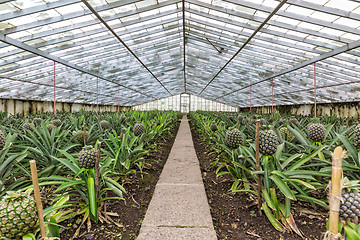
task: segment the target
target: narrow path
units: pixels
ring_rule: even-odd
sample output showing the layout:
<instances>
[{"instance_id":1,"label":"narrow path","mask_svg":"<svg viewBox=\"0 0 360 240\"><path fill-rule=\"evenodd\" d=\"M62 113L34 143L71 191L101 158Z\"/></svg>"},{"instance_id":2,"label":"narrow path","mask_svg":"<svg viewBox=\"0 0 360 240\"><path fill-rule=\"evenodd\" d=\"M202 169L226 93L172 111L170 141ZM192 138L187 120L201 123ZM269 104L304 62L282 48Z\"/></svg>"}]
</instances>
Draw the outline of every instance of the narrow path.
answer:
<instances>
[{"instance_id":1,"label":"narrow path","mask_svg":"<svg viewBox=\"0 0 360 240\"><path fill-rule=\"evenodd\" d=\"M137 240L180 240L184 239L199 240L217 240L216 233L214 229L210 212L202 179L198 160L195 151L191 135L188 119L185 115L181 122L179 130L170 154L155 189L154 194L141 226L140 233Z\"/></svg>"}]
</instances>

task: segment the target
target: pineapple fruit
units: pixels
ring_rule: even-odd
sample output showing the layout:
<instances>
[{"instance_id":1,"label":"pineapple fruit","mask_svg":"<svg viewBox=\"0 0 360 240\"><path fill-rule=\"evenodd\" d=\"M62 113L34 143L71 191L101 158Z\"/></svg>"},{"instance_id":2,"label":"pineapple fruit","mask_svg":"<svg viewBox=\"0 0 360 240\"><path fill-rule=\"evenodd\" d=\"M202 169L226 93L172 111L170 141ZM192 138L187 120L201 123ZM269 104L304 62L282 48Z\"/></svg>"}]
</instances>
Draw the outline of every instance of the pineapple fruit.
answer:
<instances>
[{"instance_id":1,"label":"pineapple fruit","mask_svg":"<svg viewBox=\"0 0 360 240\"><path fill-rule=\"evenodd\" d=\"M54 119L53 121L52 119L52 124L56 126L56 127L60 127L62 125L62 121L59 119Z\"/></svg>"},{"instance_id":2,"label":"pineapple fruit","mask_svg":"<svg viewBox=\"0 0 360 240\"><path fill-rule=\"evenodd\" d=\"M210 125L210 127L211 131L215 132L217 129L217 125L214 123Z\"/></svg>"},{"instance_id":3,"label":"pineapple fruit","mask_svg":"<svg viewBox=\"0 0 360 240\"><path fill-rule=\"evenodd\" d=\"M309 139L310 139L315 142L322 142L325 138L326 129L325 128L322 124L310 124L308 127L308 135Z\"/></svg>"},{"instance_id":4,"label":"pineapple fruit","mask_svg":"<svg viewBox=\"0 0 360 240\"><path fill-rule=\"evenodd\" d=\"M97 150L91 146L86 146L80 151L79 156L79 163L81 167L88 169L94 168L95 167Z\"/></svg>"},{"instance_id":5,"label":"pineapple fruit","mask_svg":"<svg viewBox=\"0 0 360 240\"><path fill-rule=\"evenodd\" d=\"M29 194L22 192L8 192L0 201L0 237L4 237L12 239L19 239L23 236L32 231L36 228L37 224L37 215L35 203L34 199Z\"/></svg>"},{"instance_id":6,"label":"pineapple fruit","mask_svg":"<svg viewBox=\"0 0 360 240\"><path fill-rule=\"evenodd\" d=\"M355 146L358 148L360 147L360 124L356 125L356 126L354 130L354 137L353 141Z\"/></svg>"},{"instance_id":7,"label":"pineapple fruit","mask_svg":"<svg viewBox=\"0 0 360 240\"><path fill-rule=\"evenodd\" d=\"M233 130L227 132L226 134L225 141L227 146L233 149L235 149L239 147L242 143L242 136L241 132L237 129L233 129Z\"/></svg>"},{"instance_id":8,"label":"pineapple fruit","mask_svg":"<svg viewBox=\"0 0 360 240\"><path fill-rule=\"evenodd\" d=\"M86 130L85 132L82 130L80 130L76 132L75 137L77 141L81 144L84 144L84 138L86 138L86 140L89 136L89 134Z\"/></svg>"},{"instance_id":9,"label":"pineapple fruit","mask_svg":"<svg viewBox=\"0 0 360 240\"><path fill-rule=\"evenodd\" d=\"M278 136L276 134L273 130L264 130L259 132L259 151L264 155L271 155L275 153L279 144Z\"/></svg>"},{"instance_id":10,"label":"pineapple fruit","mask_svg":"<svg viewBox=\"0 0 360 240\"><path fill-rule=\"evenodd\" d=\"M39 126L41 124L42 120L41 118L34 118L33 121L36 126Z\"/></svg>"},{"instance_id":11,"label":"pineapple fruit","mask_svg":"<svg viewBox=\"0 0 360 240\"><path fill-rule=\"evenodd\" d=\"M5 145L5 143L6 137L4 133L0 130L0 150L2 150Z\"/></svg>"},{"instance_id":12,"label":"pineapple fruit","mask_svg":"<svg viewBox=\"0 0 360 240\"><path fill-rule=\"evenodd\" d=\"M25 122L23 125L23 128L27 130L32 131L35 127L35 125L34 124L29 122Z\"/></svg>"},{"instance_id":13,"label":"pineapple fruit","mask_svg":"<svg viewBox=\"0 0 360 240\"><path fill-rule=\"evenodd\" d=\"M133 132L135 136L139 136L145 132L145 127L144 125L140 123L137 123L134 125Z\"/></svg>"},{"instance_id":14,"label":"pineapple fruit","mask_svg":"<svg viewBox=\"0 0 360 240\"><path fill-rule=\"evenodd\" d=\"M109 127L109 122L106 120L102 120L101 122L100 120L100 125L102 129L108 129Z\"/></svg>"},{"instance_id":15,"label":"pineapple fruit","mask_svg":"<svg viewBox=\"0 0 360 240\"><path fill-rule=\"evenodd\" d=\"M282 139L285 140L289 141L289 142L293 140L294 139L294 135L286 128L288 127L283 127L279 129L280 134Z\"/></svg>"},{"instance_id":16,"label":"pineapple fruit","mask_svg":"<svg viewBox=\"0 0 360 240\"><path fill-rule=\"evenodd\" d=\"M46 126L49 132L51 133L52 131L52 129L56 129L56 126L53 124L49 124Z\"/></svg>"}]
</instances>

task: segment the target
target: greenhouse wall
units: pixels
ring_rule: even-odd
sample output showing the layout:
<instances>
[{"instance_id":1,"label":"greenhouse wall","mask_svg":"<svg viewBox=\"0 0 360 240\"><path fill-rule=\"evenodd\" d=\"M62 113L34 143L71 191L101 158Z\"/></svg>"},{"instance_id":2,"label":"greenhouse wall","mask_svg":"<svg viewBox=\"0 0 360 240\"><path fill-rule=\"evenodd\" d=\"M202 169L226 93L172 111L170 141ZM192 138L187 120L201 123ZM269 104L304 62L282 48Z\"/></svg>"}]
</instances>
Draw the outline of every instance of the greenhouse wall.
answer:
<instances>
[{"instance_id":1,"label":"greenhouse wall","mask_svg":"<svg viewBox=\"0 0 360 240\"><path fill-rule=\"evenodd\" d=\"M20 113L21 114L27 115L30 113L53 112L53 108L54 104L53 102L39 101L34 101L30 100L26 101L22 100L6 99L0 99L0 112L7 112L12 115ZM56 102L56 110L61 111L74 112L79 111L82 109L92 111L96 111L96 104L69 103L63 102ZM106 111L110 111L114 112L118 111L118 106L112 105L99 105L99 111L101 112ZM129 109L129 107L123 107L120 108L121 112L123 110Z\"/></svg>"},{"instance_id":2,"label":"greenhouse wall","mask_svg":"<svg viewBox=\"0 0 360 240\"><path fill-rule=\"evenodd\" d=\"M360 102L343 102L339 103L325 103L317 104L317 116L329 115L330 116L335 114L339 117L343 118L348 117L353 117L358 118L360 114ZM314 115L314 104L305 104L303 105L294 105L274 106L274 111L283 114L289 114L306 116L310 115ZM252 107L252 112L261 113L271 113L273 107L269 106L263 106L261 107ZM239 112L248 112L251 110L248 108L239 108Z\"/></svg>"}]
</instances>

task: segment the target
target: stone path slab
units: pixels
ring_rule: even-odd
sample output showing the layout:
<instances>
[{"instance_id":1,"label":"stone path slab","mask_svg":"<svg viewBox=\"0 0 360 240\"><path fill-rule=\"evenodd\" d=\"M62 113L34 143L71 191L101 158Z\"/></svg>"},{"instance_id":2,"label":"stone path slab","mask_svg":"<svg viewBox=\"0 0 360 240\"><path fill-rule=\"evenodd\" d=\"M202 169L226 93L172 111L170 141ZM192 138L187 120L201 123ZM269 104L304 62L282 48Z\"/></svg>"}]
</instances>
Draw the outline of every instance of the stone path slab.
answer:
<instances>
[{"instance_id":1,"label":"stone path slab","mask_svg":"<svg viewBox=\"0 0 360 240\"><path fill-rule=\"evenodd\" d=\"M198 240L216 240L217 238L213 225L209 207L201 175L199 164L193 144L189 124L185 115L181 122L178 133L173 146L156 187L144 220L143 220L139 235L136 240L183 240L187 239Z\"/></svg>"}]
</instances>

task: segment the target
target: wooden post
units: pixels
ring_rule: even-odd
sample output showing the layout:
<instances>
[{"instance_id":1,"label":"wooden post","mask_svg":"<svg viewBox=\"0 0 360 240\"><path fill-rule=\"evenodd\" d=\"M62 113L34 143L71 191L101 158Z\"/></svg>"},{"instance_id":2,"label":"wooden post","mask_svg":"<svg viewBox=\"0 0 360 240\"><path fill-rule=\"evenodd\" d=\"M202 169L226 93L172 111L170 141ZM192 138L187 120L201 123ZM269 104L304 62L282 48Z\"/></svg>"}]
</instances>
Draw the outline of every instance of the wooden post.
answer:
<instances>
[{"instance_id":1,"label":"wooden post","mask_svg":"<svg viewBox=\"0 0 360 240\"><path fill-rule=\"evenodd\" d=\"M272 115L273 113L273 101L274 103L273 98L273 92L274 94L273 87L273 77L272 79Z\"/></svg>"},{"instance_id":2,"label":"wooden post","mask_svg":"<svg viewBox=\"0 0 360 240\"><path fill-rule=\"evenodd\" d=\"M96 99L97 102L96 107L96 114L98 117L98 76L97 79L96 83L97 89L96 97L97 101Z\"/></svg>"},{"instance_id":3,"label":"wooden post","mask_svg":"<svg viewBox=\"0 0 360 240\"><path fill-rule=\"evenodd\" d=\"M86 139L87 141L86 137L86 133L85 135L86 129L86 124L84 124L83 132L84 136L83 138L84 142L84 146L86 146Z\"/></svg>"},{"instance_id":4,"label":"wooden post","mask_svg":"<svg viewBox=\"0 0 360 240\"><path fill-rule=\"evenodd\" d=\"M95 182L96 196L97 202L98 204L99 194L99 168L100 156L101 146L101 142L98 141L97 146L97 153L95 165ZM99 208L97 208L98 210L99 212Z\"/></svg>"},{"instance_id":5,"label":"wooden post","mask_svg":"<svg viewBox=\"0 0 360 240\"><path fill-rule=\"evenodd\" d=\"M340 206L341 192L342 165L342 161L344 156L344 153L342 147L338 146L340 147L335 148L335 149L332 155L333 160L332 167L331 190L330 188L329 206L330 210L329 217L329 229L330 233L329 235L329 239L337 239L336 235L338 234L339 211Z\"/></svg>"},{"instance_id":6,"label":"wooden post","mask_svg":"<svg viewBox=\"0 0 360 240\"><path fill-rule=\"evenodd\" d=\"M260 166L259 149L259 140L260 124L260 120L256 120L256 134L255 138L256 142L256 167L257 171L260 171ZM259 215L262 215L261 209L262 203L261 195L262 189L261 179L259 174L257 174L257 180L258 186L257 190L258 194L258 207Z\"/></svg>"},{"instance_id":7,"label":"wooden post","mask_svg":"<svg viewBox=\"0 0 360 240\"><path fill-rule=\"evenodd\" d=\"M46 234L45 225L43 214L43 207L42 205L40 192L38 180L37 169L35 160L31 160L30 163L32 178L33 187L34 191L34 195L36 203L38 214L39 221L40 227L40 231L43 238L45 239L47 238Z\"/></svg>"},{"instance_id":8,"label":"wooden post","mask_svg":"<svg viewBox=\"0 0 360 240\"><path fill-rule=\"evenodd\" d=\"M120 112L120 84L118 87L118 112Z\"/></svg>"},{"instance_id":9,"label":"wooden post","mask_svg":"<svg viewBox=\"0 0 360 240\"><path fill-rule=\"evenodd\" d=\"M252 107L251 100L251 85L250 87L250 114L251 112Z\"/></svg>"}]
</instances>

